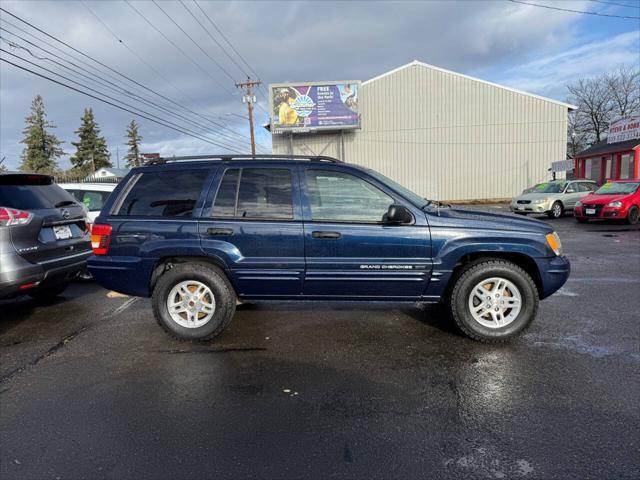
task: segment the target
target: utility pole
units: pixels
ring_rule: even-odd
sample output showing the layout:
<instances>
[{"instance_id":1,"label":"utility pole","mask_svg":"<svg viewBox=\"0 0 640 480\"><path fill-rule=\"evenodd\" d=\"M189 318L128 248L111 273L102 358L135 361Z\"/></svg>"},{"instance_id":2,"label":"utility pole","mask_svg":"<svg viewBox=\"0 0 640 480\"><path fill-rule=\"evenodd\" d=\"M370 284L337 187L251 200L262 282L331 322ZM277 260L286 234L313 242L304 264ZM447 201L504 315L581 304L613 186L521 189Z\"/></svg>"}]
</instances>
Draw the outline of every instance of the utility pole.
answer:
<instances>
[{"instance_id":1,"label":"utility pole","mask_svg":"<svg viewBox=\"0 0 640 480\"><path fill-rule=\"evenodd\" d=\"M261 84L260 80L253 81L248 77L246 82L236 83L236 87L239 88L246 89L245 93L243 96L243 103L246 103L248 108L248 116L250 131L251 148L252 154L254 157L256 153L255 142L253 120L253 104L257 101L255 96L252 92L252 88Z\"/></svg>"}]
</instances>

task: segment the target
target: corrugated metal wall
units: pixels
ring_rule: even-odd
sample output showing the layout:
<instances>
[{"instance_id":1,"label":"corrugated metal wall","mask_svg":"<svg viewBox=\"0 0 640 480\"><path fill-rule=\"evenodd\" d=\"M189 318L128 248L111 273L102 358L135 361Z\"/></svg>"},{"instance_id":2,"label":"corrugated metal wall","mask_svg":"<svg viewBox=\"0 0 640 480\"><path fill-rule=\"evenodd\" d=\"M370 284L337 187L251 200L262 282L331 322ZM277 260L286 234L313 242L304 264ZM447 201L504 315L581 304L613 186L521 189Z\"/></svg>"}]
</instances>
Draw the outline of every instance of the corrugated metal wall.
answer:
<instances>
[{"instance_id":1,"label":"corrugated metal wall","mask_svg":"<svg viewBox=\"0 0 640 480\"><path fill-rule=\"evenodd\" d=\"M454 200L509 198L536 182L551 177L547 171L552 161L563 160L566 156L567 106L495 86L420 64L412 65L363 84L359 96L362 129L337 133L273 135L273 153L329 155L342 158L340 143L344 142L344 159L348 162L363 165L379 171L427 198Z\"/></svg>"}]
</instances>

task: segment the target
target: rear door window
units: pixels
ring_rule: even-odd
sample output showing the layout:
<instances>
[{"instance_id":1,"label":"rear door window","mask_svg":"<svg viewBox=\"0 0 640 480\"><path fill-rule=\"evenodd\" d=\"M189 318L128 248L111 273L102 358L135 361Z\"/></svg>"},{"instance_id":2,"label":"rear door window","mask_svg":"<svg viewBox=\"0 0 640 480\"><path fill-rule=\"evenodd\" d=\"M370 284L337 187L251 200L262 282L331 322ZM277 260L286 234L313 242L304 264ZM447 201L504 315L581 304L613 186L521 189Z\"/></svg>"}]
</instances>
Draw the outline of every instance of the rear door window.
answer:
<instances>
[{"instance_id":1,"label":"rear door window","mask_svg":"<svg viewBox=\"0 0 640 480\"><path fill-rule=\"evenodd\" d=\"M52 181L49 177L40 175L0 175L0 205L6 207L28 210L46 209L72 205L77 203L71 195Z\"/></svg>"},{"instance_id":2,"label":"rear door window","mask_svg":"<svg viewBox=\"0 0 640 480\"><path fill-rule=\"evenodd\" d=\"M130 181L135 183L125 189L125 196L115 214L119 215L169 217L191 217L209 173L208 169L193 169L189 170L172 170L141 173Z\"/></svg>"},{"instance_id":3,"label":"rear door window","mask_svg":"<svg viewBox=\"0 0 640 480\"><path fill-rule=\"evenodd\" d=\"M293 219L292 184L292 178L290 169L268 168L244 168L242 169L230 169L226 171L219 187L214 204L212 216L217 217L228 217L252 219Z\"/></svg>"}]
</instances>

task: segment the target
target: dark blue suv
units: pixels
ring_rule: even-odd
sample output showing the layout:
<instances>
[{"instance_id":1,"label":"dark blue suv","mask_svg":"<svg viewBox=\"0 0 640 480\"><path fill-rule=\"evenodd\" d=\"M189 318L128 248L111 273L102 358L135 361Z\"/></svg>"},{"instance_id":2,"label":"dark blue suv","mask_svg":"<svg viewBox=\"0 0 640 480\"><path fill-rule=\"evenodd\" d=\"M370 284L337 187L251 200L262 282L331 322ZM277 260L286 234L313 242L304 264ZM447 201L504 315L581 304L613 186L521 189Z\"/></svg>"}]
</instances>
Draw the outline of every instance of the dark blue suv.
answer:
<instances>
[{"instance_id":1,"label":"dark blue suv","mask_svg":"<svg viewBox=\"0 0 640 480\"><path fill-rule=\"evenodd\" d=\"M563 286L571 270L556 233L543 222L511 216L453 208L425 199L376 172L327 157L263 156L209 156L162 159L132 170L112 194L92 229L93 254L88 266L95 279L106 288L130 295L151 297L156 320L170 335L183 340L208 339L218 335L232 319L237 302L268 300L376 300L447 303L458 328L474 339L490 342L503 341L522 331L535 317L539 302Z\"/></svg>"}]
</instances>

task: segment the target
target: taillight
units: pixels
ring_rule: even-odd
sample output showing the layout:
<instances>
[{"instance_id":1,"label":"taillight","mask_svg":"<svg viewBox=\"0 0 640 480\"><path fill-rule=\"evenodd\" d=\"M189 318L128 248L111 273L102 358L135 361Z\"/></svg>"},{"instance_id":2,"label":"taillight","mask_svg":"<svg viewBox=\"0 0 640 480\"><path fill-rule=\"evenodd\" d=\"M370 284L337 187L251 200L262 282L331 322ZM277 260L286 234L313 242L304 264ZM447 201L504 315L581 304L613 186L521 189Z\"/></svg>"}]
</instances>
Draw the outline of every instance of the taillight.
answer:
<instances>
[{"instance_id":1,"label":"taillight","mask_svg":"<svg viewBox=\"0 0 640 480\"><path fill-rule=\"evenodd\" d=\"M91 240L93 252L96 255L107 255L109 247L112 229L111 225L97 224L93 224L91 231Z\"/></svg>"},{"instance_id":2,"label":"taillight","mask_svg":"<svg viewBox=\"0 0 640 480\"><path fill-rule=\"evenodd\" d=\"M33 216L30 212L20 210L6 207L0 207L0 226L7 226L24 225L30 222Z\"/></svg>"}]
</instances>

